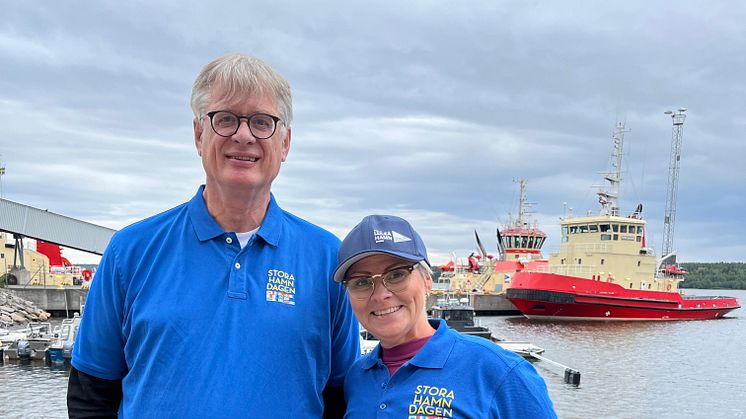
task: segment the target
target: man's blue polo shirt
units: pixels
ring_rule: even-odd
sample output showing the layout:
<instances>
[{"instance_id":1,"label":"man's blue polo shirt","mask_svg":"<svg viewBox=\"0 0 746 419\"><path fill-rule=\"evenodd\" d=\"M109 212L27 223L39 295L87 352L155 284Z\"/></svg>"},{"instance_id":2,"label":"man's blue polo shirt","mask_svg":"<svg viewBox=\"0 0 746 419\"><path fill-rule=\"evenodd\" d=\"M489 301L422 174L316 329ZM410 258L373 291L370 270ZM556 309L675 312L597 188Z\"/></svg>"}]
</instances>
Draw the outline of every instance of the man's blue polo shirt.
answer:
<instances>
[{"instance_id":1,"label":"man's blue polo shirt","mask_svg":"<svg viewBox=\"0 0 746 419\"><path fill-rule=\"evenodd\" d=\"M557 418L544 381L527 361L483 338L463 335L449 329L443 320L431 318L430 323L437 331L412 359L403 365L390 378L387 368L380 359L380 345L355 363L350 370L345 381L345 396L347 400L347 418L522 418Z\"/></svg>"},{"instance_id":2,"label":"man's blue polo shirt","mask_svg":"<svg viewBox=\"0 0 746 419\"><path fill-rule=\"evenodd\" d=\"M331 279L337 261L338 239L328 232L281 210L272 195L263 224L242 250L234 232L224 232L206 210L201 186L192 201L116 232L102 258L91 287L73 353L72 366L83 372L103 379L122 380L123 392L120 418L293 417L320 417L323 409L322 391L327 385L342 386L346 371L359 355L358 323L351 312L344 289Z\"/></svg>"}]
</instances>

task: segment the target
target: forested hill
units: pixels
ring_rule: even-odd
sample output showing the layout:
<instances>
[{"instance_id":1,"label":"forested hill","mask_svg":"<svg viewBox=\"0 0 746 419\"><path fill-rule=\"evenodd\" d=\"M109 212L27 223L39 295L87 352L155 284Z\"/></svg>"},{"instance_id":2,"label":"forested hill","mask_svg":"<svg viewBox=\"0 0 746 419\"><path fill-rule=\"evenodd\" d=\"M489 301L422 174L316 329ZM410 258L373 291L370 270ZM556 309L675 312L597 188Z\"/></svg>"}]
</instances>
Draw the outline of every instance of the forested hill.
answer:
<instances>
[{"instance_id":1,"label":"forested hill","mask_svg":"<svg viewBox=\"0 0 746 419\"><path fill-rule=\"evenodd\" d=\"M680 288L724 289L746 289L746 263L717 262L719 263L681 263L682 268L689 272L685 280L680 284Z\"/></svg>"}]
</instances>

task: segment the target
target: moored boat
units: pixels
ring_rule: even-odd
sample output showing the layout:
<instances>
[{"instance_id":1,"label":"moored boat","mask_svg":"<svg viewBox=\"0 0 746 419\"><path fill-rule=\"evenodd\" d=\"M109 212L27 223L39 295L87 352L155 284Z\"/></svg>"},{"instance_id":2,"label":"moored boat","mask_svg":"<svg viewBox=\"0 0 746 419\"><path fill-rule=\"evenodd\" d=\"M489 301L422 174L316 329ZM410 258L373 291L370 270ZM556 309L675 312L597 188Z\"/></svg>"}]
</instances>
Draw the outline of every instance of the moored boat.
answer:
<instances>
[{"instance_id":1,"label":"moored boat","mask_svg":"<svg viewBox=\"0 0 746 419\"><path fill-rule=\"evenodd\" d=\"M452 262L438 267L443 271L441 277L449 283L448 292L454 294L466 293L491 294L504 294L506 289L510 287L511 280L514 273L524 269L539 269L547 265L547 260L541 255L541 249L546 239L546 234L538 228L535 222L531 223L528 218L528 208L534 204L526 201L526 182L523 178L516 181L520 186L518 214L515 219L511 218L502 229L496 229L498 257L496 258L486 252L475 230L475 234L480 254L473 253L467 258L465 266Z\"/></svg>"},{"instance_id":2,"label":"moored boat","mask_svg":"<svg viewBox=\"0 0 746 419\"><path fill-rule=\"evenodd\" d=\"M550 255L547 269L516 272L506 297L528 318L551 320L691 320L719 318L741 306L736 298L719 296L683 296L678 287L687 273L675 264L675 254L667 255L658 261L652 249L646 246L646 222L642 217L642 204L629 216L620 215L618 202L624 132L624 124L619 123L614 134L613 170L604 177L608 184L598 194L602 208L600 214L575 217L570 214L561 219L561 238L560 251Z\"/></svg>"}]
</instances>

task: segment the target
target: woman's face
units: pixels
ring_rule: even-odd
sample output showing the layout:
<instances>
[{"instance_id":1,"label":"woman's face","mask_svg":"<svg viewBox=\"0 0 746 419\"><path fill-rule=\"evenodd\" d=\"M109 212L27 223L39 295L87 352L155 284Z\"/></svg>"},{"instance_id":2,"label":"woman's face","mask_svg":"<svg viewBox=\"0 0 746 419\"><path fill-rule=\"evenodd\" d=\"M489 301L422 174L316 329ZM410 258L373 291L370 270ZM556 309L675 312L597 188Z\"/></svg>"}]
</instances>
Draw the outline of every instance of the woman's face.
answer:
<instances>
[{"instance_id":1,"label":"woman's face","mask_svg":"<svg viewBox=\"0 0 746 419\"><path fill-rule=\"evenodd\" d=\"M380 339L382 346L388 348L419 338L431 335L432 330L428 323L425 310L426 296L432 287L432 279L417 267L411 272L405 288L397 293L393 293L383 286L380 276L375 278L373 292L369 298L359 299L354 296L350 295L350 302L353 310L358 320L367 330ZM377 275L393 269L411 267L413 263L389 255L379 254L367 257L353 264L347 272L346 278Z\"/></svg>"}]
</instances>

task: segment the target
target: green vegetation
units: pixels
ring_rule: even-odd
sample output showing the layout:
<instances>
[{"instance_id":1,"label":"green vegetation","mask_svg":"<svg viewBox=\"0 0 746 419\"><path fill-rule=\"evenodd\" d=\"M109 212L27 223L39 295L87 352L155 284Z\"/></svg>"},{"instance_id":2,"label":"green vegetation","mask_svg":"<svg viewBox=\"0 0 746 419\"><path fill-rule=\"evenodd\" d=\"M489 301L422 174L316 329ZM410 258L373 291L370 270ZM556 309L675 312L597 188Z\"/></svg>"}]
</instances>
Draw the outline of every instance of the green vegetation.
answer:
<instances>
[{"instance_id":1,"label":"green vegetation","mask_svg":"<svg viewBox=\"0 0 746 419\"><path fill-rule=\"evenodd\" d=\"M717 263L681 263L681 267L689 272L685 281L681 283L680 288L720 289L746 289L746 263L741 263L719 262Z\"/></svg>"}]
</instances>

